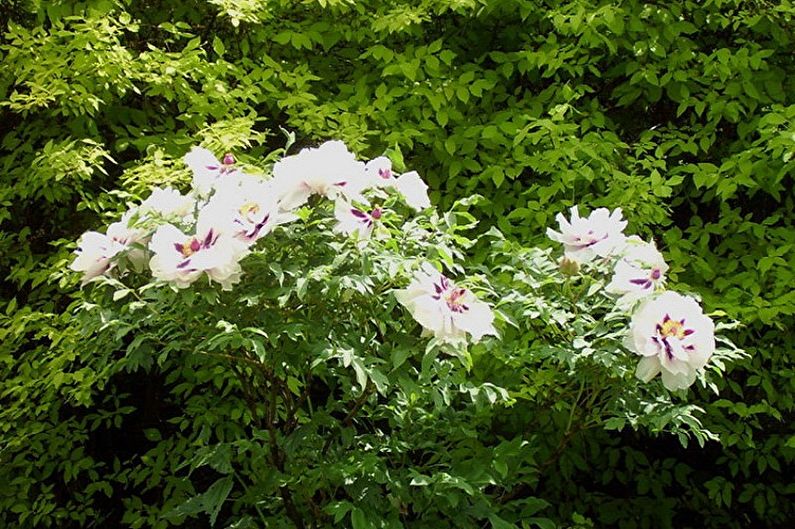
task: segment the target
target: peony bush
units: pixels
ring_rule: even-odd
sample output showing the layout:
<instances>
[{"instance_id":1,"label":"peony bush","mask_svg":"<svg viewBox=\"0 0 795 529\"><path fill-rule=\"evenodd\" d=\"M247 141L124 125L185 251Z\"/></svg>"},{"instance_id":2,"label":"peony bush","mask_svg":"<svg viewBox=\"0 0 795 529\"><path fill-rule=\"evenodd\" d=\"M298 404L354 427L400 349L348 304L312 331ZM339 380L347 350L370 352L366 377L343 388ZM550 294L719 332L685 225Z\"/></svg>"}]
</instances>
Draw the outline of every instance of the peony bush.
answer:
<instances>
[{"instance_id":1,"label":"peony bush","mask_svg":"<svg viewBox=\"0 0 795 529\"><path fill-rule=\"evenodd\" d=\"M480 232L470 209L479 197L462 198L444 215L433 211L423 179L413 170L398 175L388 157L362 162L340 141L331 141L260 167L195 146L183 159L193 175L189 191L158 187L103 232L88 232L80 238L71 268L82 275L82 298L74 304L73 359L64 371L83 374L64 382L64 396L82 405L121 410L129 393L141 389L124 385L125 374L141 373L162 401L156 418L139 409L125 414L148 424L140 450L114 456L108 480L126 510L122 522L133 527L183 526L198 515L221 527L470 527L553 527L546 499L535 495L550 472L568 473L560 457L585 429L639 429L677 434L683 444L715 437L697 419L701 408L689 402L687 388L698 381L704 387L740 354L693 297L665 290L666 262L654 244L626 234L621 210L598 209L582 218L577 207L546 233L563 248L528 248L504 238L496 229ZM518 420L525 424L523 437L505 438Z\"/></svg>"}]
</instances>

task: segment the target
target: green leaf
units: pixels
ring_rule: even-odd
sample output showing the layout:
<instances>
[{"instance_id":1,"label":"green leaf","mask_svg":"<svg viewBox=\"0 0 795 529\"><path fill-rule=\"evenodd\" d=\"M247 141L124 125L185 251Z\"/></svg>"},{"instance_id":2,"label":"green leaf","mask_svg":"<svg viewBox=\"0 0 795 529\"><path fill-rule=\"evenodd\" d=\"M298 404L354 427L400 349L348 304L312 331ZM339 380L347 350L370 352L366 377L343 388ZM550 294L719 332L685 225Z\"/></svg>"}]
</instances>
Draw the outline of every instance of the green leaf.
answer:
<instances>
[{"instance_id":1,"label":"green leaf","mask_svg":"<svg viewBox=\"0 0 795 529\"><path fill-rule=\"evenodd\" d=\"M353 529L375 529L375 525L371 522L368 519L363 511L357 507L351 511L351 522Z\"/></svg>"}]
</instances>

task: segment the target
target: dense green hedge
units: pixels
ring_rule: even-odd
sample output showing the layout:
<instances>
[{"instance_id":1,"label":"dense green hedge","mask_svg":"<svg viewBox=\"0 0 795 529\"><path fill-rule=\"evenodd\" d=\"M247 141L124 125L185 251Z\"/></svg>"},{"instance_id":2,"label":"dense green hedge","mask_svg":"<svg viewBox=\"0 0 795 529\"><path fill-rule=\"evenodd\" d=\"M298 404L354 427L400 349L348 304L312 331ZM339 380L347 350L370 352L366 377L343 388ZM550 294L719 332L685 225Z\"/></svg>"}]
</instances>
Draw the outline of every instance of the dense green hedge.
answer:
<instances>
[{"instance_id":1,"label":"dense green hedge","mask_svg":"<svg viewBox=\"0 0 795 529\"><path fill-rule=\"evenodd\" d=\"M735 337L752 355L719 386L720 395L699 394L708 404L704 421L722 440L701 450L681 450L676 439L592 431L575 436L547 480L537 485L544 498L557 498L554 517L562 525L635 527L777 527L795 517L790 467L795 456L793 349L795 249L793 175L795 164L795 5L727 0L646 3L635 1L416 0L411 2L327 0L247 0L167 1L99 0L84 2L3 2L0 20L11 20L0 38L0 183L0 287L2 294L0 376L0 521L13 525L18 513L30 513L23 526L46 525L49 510L71 506L78 520L93 518L92 508L119 517L119 502L81 501L102 491L71 488L72 473L99 460L101 448L82 445L95 420L112 429L114 417L57 401L57 391L40 378L39 354L57 347L69 319L62 287L74 288L75 278L58 275L72 248L64 241L100 224L99 212L113 212L122 197L135 196L174 166L176 178L188 177L178 160L197 141L255 158L284 144L279 126L294 132L302 145L337 136L368 157L388 150L422 173L431 185L435 203L444 207L461 194L481 193L480 214L518 240L535 243L556 213L576 202L623 208L636 231L654 236L672 264L672 279L701 293L709 309L723 311L747 324ZM103 404L120 418L133 411L111 402L143 384L147 409L156 409L159 381L131 378L112 384L118 393ZM52 395L52 402L21 411L28 393ZM502 433L508 437L523 431L519 420ZM134 454L117 431L112 441Z\"/></svg>"}]
</instances>

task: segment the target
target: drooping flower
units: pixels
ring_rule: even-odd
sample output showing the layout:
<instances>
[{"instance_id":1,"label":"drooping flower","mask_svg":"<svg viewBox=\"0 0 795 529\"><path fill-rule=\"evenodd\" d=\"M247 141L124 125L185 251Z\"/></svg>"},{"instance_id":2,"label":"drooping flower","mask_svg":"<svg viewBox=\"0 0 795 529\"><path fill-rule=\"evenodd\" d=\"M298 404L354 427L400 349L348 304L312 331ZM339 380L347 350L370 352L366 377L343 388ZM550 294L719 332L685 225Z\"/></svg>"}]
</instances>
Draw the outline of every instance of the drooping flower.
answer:
<instances>
[{"instance_id":1,"label":"drooping flower","mask_svg":"<svg viewBox=\"0 0 795 529\"><path fill-rule=\"evenodd\" d=\"M371 186L382 188L395 188L411 208L420 211L430 207L431 203L428 194L428 187L416 171L411 171L398 176L393 175L391 160L383 156L374 159L367 163L365 170Z\"/></svg>"},{"instance_id":2,"label":"drooping flower","mask_svg":"<svg viewBox=\"0 0 795 529\"><path fill-rule=\"evenodd\" d=\"M371 235L375 224L381 217L383 213L380 208L376 207L368 212L360 209L346 202L339 200L335 206L335 216L338 221L333 230L349 235L354 234L360 239L368 239Z\"/></svg>"},{"instance_id":3,"label":"drooping flower","mask_svg":"<svg viewBox=\"0 0 795 529\"><path fill-rule=\"evenodd\" d=\"M632 350L643 357L638 364L636 372L637 377L646 383L661 373L664 386L672 391L689 387L695 380L697 372L704 368L715 349L714 324L710 318L705 315L695 299L672 292L666 292L644 302L632 317L629 330L628 345Z\"/></svg>"},{"instance_id":4,"label":"drooping flower","mask_svg":"<svg viewBox=\"0 0 795 529\"><path fill-rule=\"evenodd\" d=\"M193 187L201 196L205 196L209 194L220 177L231 176L241 172L236 166L236 159L229 153L225 154L221 162L207 149L199 147L193 147L191 151L185 155L184 160L192 171L193 175Z\"/></svg>"},{"instance_id":5,"label":"drooping flower","mask_svg":"<svg viewBox=\"0 0 795 529\"><path fill-rule=\"evenodd\" d=\"M129 227L129 220L134 212L130 211L124 215L120 221L110 224L105 234L94 232L87 232L82 235L78 243L78 247L75 252L76 256L70 267L73 271L83 272L82 285L112 269L114 265L114 258L121 253L130 250L132 244L141 241L144 234L141 230Z\"/></svg>"},{"instance_id":6,"label":"drooping flower","mask_svg":"<svg viewBox=\"0 0 795 529\"><path fill-rule=\"evenodd\" d=\"M242 272L239 262L247 253L247 245L230 235L213 217L213 210L205 208L199 214L195 235L187 235L174 225L166 224L159 227L152 237L149 247L154 254L150 261L150 267L154 277L171 283L180 288L185 288L194 282L205 272L211 280L221 284L224 290L230 290L232 285L238 282Z\"/></svg>"},{"instance_id":7,"label":"drooping flower","mask_svg":"<svg viewBox=\"0 0 795 529\"><path fill-rule=\"evenodd\" d=\"M567 220L560 212L556 218L559 225L560 233L548 227L547 232L548 237L564 245L564 253L566 257L581 264L589 262L598 257L604 257L610 255L620 248L624 240L623 230L628 223L622 219L622 213L620 207L611 212L605 208L599 208L593 211L589 217L583 218L579 217L578 206L574 205L570 210L571 214L571 221Z\"/></svg>"},{"instance_id":8,"label":"drooping flower","mask_svg":"<svg viewBox=\"0 0 795 529\"><path fill-rule=\"evenodd\" d=\"M356 160L355 155L348 151L342 141L329 141L316 148L305 148L295 155L284 157L274 165L272 184L273 191L278 195L281 208L288 211L299 207L306 203L310 196L317 194L333 200L342 199L348 201L366 202L362 194L368 183L364 170L364 163Z\"/></svg>"},{"instance_id":9,"label":"drooping flower","mask_svg":"<svg viewBox=\"0 0 795 529\"><path fill-rule=\"evenodd\" d=\"M409 310L422 327L434 334L437 338L453 343L466 341L466 332L471 335L473 341L477 341L485 335L497 335L493 323L494 316L489 306L476 298L472 292L456 285L427 262L416 274L407 288L395 292L396 299Z\"/></svg>"},{"instance_id":10,"label":"drooping flower","mask_svg":"<svg viewBox=\"0 0 795 529\"><path fill-rule=\"evenodd\" d=\"M627 243L622 257L616 264L612 280L606 287L606 291L620 296L619 303L627 305L654 293L656 288L665 283L665 274L669 268L662 255L653 243L643 241L635 237L630 237Z\"/></svg>"},{"instance_id":11,"label":"drooping flower","mask_svg":"<svg viewBox=\"0 0 795 529\"><path fill-rule=\"evenodd\" d=\"M183 195L178 191L170 187L162 188L159 187L154 189L148 198L144 200L139 207L139 211L143 214L153 212L164 217L174 217L183 218L193 213L195 202L192 197Z\"/></svg>"},{"instance_id":12,"label":"drooping flower","mask_svg":"<svg viewBox=\"0 0 795 529\"><path fill-rule=\"evenodd\" d=\"M262 237L269 233L277 226L292 221L297 218L294 214L282 211L269 183L252 177L239 180L236 184L219 188L205 208L206 214L214 219L213 222L216 226L227 225L226 231L236 238L248 245L252 244Z\"/></svg>"}]
</instances>

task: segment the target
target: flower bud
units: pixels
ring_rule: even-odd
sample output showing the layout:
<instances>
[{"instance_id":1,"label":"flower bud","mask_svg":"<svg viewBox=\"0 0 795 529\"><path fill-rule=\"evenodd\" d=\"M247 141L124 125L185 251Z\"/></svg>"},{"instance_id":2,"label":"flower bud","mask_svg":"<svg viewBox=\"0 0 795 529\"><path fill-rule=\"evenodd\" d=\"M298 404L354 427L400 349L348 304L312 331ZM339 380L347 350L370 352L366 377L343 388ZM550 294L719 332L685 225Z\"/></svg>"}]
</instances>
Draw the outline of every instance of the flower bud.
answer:
<instances>
[{"instance_id":1,"label":"flower bud","mask_svg":"<svg viewBox=\"0 0 795 529\"><path fill-rule=\"evenodd\" d=\"M560 260L559 267L559 271L564 275L569 276L573 276L579 274L580 267L578 263L574 260L565 257Z\"/></svg>"},{"instance_id":2,"label":"flower bud","mask_svg":"<svg viewBox=\"0 0 795 529\"><path fill-rule=\"evenodd\" d=\"M236 161L234 157L231 153L226 153L223 158L222 164L226 165L234 165Z\"/></svg>"}]
</instances>

